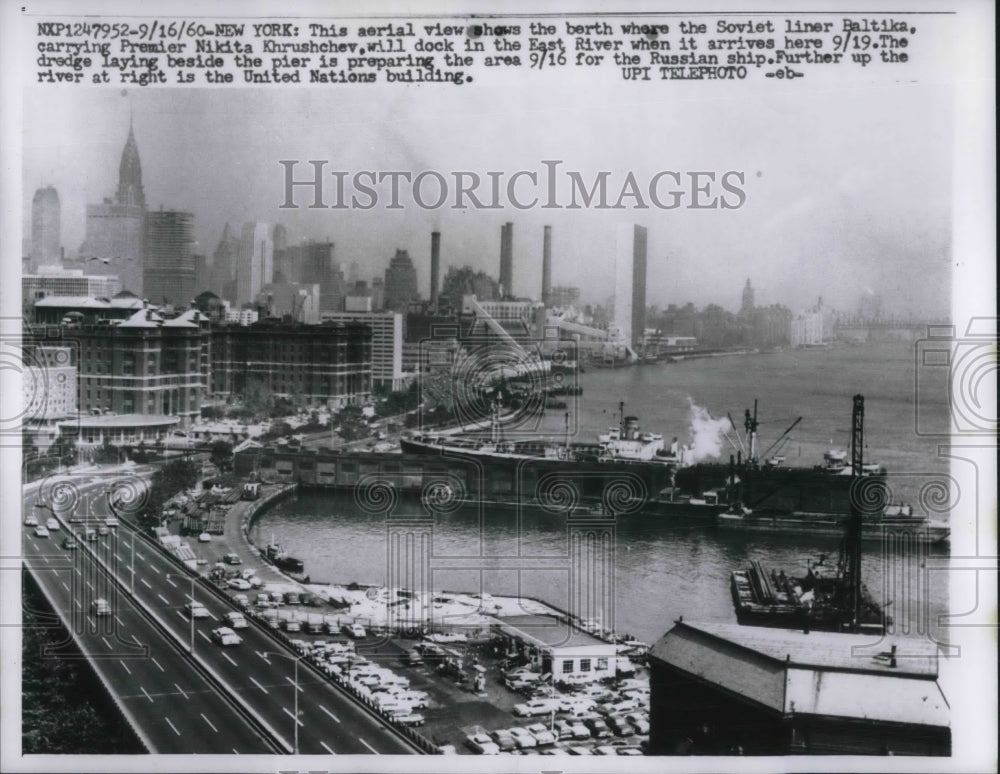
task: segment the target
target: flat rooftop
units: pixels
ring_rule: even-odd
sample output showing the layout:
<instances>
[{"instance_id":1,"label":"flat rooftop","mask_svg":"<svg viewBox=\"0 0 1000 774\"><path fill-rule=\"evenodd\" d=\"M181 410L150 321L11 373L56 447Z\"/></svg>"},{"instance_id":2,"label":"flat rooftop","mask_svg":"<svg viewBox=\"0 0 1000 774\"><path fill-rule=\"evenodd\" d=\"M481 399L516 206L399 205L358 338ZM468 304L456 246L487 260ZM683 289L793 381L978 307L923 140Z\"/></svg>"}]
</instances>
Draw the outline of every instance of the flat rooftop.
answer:
<instances>
[{"instance_id":1,"label":"flat rooftop","mask_svg":"<svg viewBox=\"0 0 1000 774\"><path fill-rule=\"evenodd\" d=\"M68 427L91 428L97 429L101 428L152 427L176 425L180 422L179 417L162 415L130 414L114 414L112 415L84 415L59 423Z\"/></svg>"},{"instance_id":2,"label":"flat rooftop","mask_svg":"<svg viewBox=\"0 0 1000 774\"><path fill-rule=\"evenodd\" d=\"M590 647L601 646L616 651L618 646L607 642L587 632L576 628L554 616L541 614L526 614L497 617L496 620L507 627L514 629L549 647Z\"/></svg>"}]
</instances>

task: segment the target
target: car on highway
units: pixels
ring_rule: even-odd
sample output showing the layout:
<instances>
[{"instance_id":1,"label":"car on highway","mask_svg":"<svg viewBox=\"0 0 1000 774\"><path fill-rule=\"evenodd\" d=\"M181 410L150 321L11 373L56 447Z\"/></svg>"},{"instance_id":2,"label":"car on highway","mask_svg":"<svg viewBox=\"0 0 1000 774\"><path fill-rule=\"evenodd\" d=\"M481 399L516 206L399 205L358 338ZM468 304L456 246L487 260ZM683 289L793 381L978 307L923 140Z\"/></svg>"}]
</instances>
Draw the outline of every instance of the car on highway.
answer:
<instances>
[{"instance_id":1,"label":"car on highway","mask_svg":"<svg viewBox=\"0 0 1000 774\"><path fill-rule=\"evenodd\" d=\"M65 537L61 546L65 549L70 550L74 550L78 548L78 544L75 537Z\"/></svg>"},{"instance_id":2,"label":"car on highway","mask_svg":"<svg viewBox=\"0 0 1000 774\"><path fill-rule=\"evenodd\" d=\"M236 589L242 591L247 591L252 588L251 584L247 581L241 578L233 578L228 581L227 584L230 588Z\"/></svg>"},{"instance_id":3,"label":"car on highway","mask_svg":"<svg viewBox=\"0 0 1000 774\"><path fill-rule=\"evenodd\" d=\"M212 538L210 534L206 532L201 532L198 537L198 541L202 543L206 543L211 542Z\"/></svg>"},{"instance_id":4,"label":"car on highway","mask_svg":"<svg viewBox=\"0 0 1000 774\"><path fill-rule=\"evenodd\" d=\"M484 755L494 755L499 754L500 750L497 744L490 739L489 735L484 732L477 732L466 736L465 745L477 754Z\"/></svg>"},{"instance_id":5,"label":"car on highway","mask_svg":"<svg viewBox=\"0 0 1000 774\"><path fill-rule=\"evenodd\" d=\"M233 647L237 646L242 642L242 638L230 627L220 627L211 631L211 636L213 641L225 647Z\"/></svg>"},{"instance_id":6,"label":"car on highway","mask_svg":"<svg viewBox=\"0 0 1000 774\"><path fill-rule=\"evenodd\" d=\"M492 732L490 736L497 745L501 752L509 752L517 749L517 743L509 729L499 729Z\"/></svg>"},{"instance_id":7,"label":"car on highway","mask_svg":"<svg viewBox=\"0 0 1000 774\"><path fill-rule=\"evenodd\" d=\"M519 749L536 748L538 743L534 736L525 728L521 727L512 727L509 731Z\"/></svg>"},{"instance_id":8,"label":"car on highway","mask_svg":"<svg viewBox=\"0 0 1000 774\"><path fill-rule=\"evenodd\" d=\"M99 598L94 600L91 606L91 610L95 616L106 616L111 615L111 607L105 598Z\"/></svg>"},{"instance_id":9,"label":"car on highway","mask_svg":"<svg viewBox=\"0 0 1000 774\"><path fill-rule=\"evenodd\" d=\"M236 612L229 612L224 617L231 628L236 629L248 628L248 622L242 613Z\"/></svg>"},{"instance_id":10,"label":"car on highway","mask_svg":"<svg viewBox=\"0 0 1000 774\"><path fill-rule=\"evenodd\" d=\"M367 636L364 627L356 622L351 624L345 624L342 628L343 633L354 639L363 639Z\"/></svg>"},{"instance_id":11,"label":"car on highway","mask_svg":"<svg viewBox=\"0 0 1000 774\"><path fill-rule=\"evenodd\" d=\"M117 528L119 525L119 521L117 517L113 515L109 515L105 520L105 525L110 528Z\"/></svg>"},{"instance_id":12,"label":"car on highway","mask_svg":"<svg viewBox=\"0 0 1000 774\"><path fill-rule=\"evenodd\" d=\"M187 602L184 607L185 611L190 618L206 618L211 616L207 608L200 602Z\"/></svg>"},{"instance_id":13,"label":"car on highway","mask_svg":"<svg viewBox=\"0 0 1000 774\"><path fill-rule=\"evenodd\" d=\"M97 534L102 537L107 536L110 534L108 527L104 524L99 525L97 530Z\"/></svg>"},{"instance_id":14,"label":"car on highway","mask_svg":"<svg viewBox=\"0 0 1000 774\"><path fill-rule=\"evenodd\" d=\"M544 746L556 743L557 737L553 731L548 729L546 725L541 723L530 724L527 729L535 738L538 746Z\"/></svg>"},{"instance_id":15,"label":"car on highway","mask_svg":"<svg viewBox=\"0 0 1000 774\"><path fill-rule=\"evenodd\" d=\"M49 531L45 526L39 525L35 527L34 532L35 536L41 538L49 538Z\"/></svg>"},{"instance_id":16,"label":"car on highway","mask_svg":"<svg viewBox=\"0 0 1000 774\"><path fill-rule=\"evenodd\" d=\"M539 698L530 700L527 702L516 704L513 708L513 714L522 717L531 717L539 715L547 715L560 710L560 701L554 698Z\"/></svg>"},{"instance_id":17,"label":"car on highway","mask_svg":"<svg viewBox=\"0 0 1000 774\"><path fill-rule=\"evenodd\" d=\"M46 525L47 529L51 531L57 531L61 528L58 520L52 517L46 520Z\"/></svg>"},{"instance_id":18,"label":"car on highway","mask_svg":"<svg viewBox=\"0 0 1000 774\"><path fill-rule=\"evenodd\" d=\"M28 514L24 521L24 525L32 527L38 526L39 523L37 517L32 514Z\"/></svg>"},{"instance_id":19,"label":"car on highway","mask_svg":"<svg viewBox=\"0 0 1000 774\"><path fill-rule=\"evenodd\" d=\"M86 542L92 542L97 540L97 533L94 529L87 528L84 534Z\"/></svg>"}]
</instances>

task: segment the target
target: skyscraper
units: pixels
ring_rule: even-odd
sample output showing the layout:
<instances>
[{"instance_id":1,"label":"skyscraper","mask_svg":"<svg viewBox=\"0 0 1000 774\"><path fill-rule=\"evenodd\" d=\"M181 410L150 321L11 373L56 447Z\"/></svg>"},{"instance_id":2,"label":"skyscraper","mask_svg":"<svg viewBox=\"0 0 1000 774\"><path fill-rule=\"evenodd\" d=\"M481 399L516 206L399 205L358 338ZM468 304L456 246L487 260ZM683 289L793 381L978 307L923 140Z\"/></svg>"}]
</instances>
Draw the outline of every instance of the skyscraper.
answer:
<instances>
[{"instance_id":1,"label":"skyscraper","mask_svg":"<svg viewBox=\"0 0 1000 774\"><path fill-rule=\"evenodd\" d=\"M164 209L146 214L144 232L143 295L155 303L167 303L185 308L193 299L195 292L195 260L192 252L193 240L193 217L190 213Z\"/></svg>"},{"instance_id":2,"label":"skyscraper","mask_svg":"<svg viewBox=\"0 0 1000 774\"><path fill-rule=\"evenodd\" d=\"M142 183L141 163L132 125L130 120L129 134L120 159L118 186L114 200L107 198L100 204L87 205L86 235L81 259L93 273L105 275L119 275L124 289L138 294L143 291L143 262L145 198Z\"/></svg>"},{"instance_id":3,"label":"skyscraper","mask_svg":"<svg viewBox=\"0 0 1000 774\"><path fill-rule=\"evenodd\" d=\"M614 325L620 332L623 340L630 346L641 340L645 326L647 229L641 226L628 224L620 224L617 229L615 265Z\"/></svg>"},{"instance_id":4,"label":"skyscraper","mask_svg":"<svg viewBox=\"0 0 1000 774\"><path fill-rule=\"evenodd\" d=\"M430 277L431 286L430 289L430 301L432 306L436 307L438 303L438 296L440 288L440 232L434 231L431 235L431 254Z\"/></svg>"},{"instance_id":5,"label":"skyscraper","mask_svg":"<svg viewBox=\"0 0 1000 774\"><path fill-rule=\"evenodd\" d=\"M750 279L748 278L742 293L742 303L740 313L741 316L746 317L752 317L755 306L754 291L751 285Z\"/></svg>"},{"instance_id":6,"label":"skyscraper","mask_svg":"<svg viewBox=\"0 0 1000 774\"><path fill-rule=\"evenodd\" d=\"M406 250L397 249L396 253L385 272L384 309L406 314L410 302L418 299L416 270Z\"/></svg>"},{"instance_id":7,"label":"skyscraper","mask_svg":"<svg viewBox=\"0 0 1000 774\"><path fill-rule=\"evenodd\" d=\"M501 297L512 297L512 251L513 223L509 222L504 224L501 228L500 261L500 269L499 278Z\"/></svg>"},{"instance_id":8,"label":"skyscraper","mask_svg":"<svg viewBox=\"0 0 1000 774\"><path fill-rule=\"evenodd\" d=\"M299 281L304 284L316 284L320 286L320 310L334 312L343 310L343 301L347 291L347 284L339 265L335 261L335 244L329 240L324 242L308 242L302 245L302 255Z\"/></svg>"},{"instance_id":9,"label":"skyscraper","mask_svg":"<svg viewBox=\"0 0 1000 774\"><path fill-rule=\"evenodd\" d=\"M239 254L235 274L236 274L237 304L252 303L263 286L273 281L273 246L269 227L265 222L245 223L242 230Z\"/></svg>"},{"instance_id":10,"label":"skyscraper","mask_svg":"<svg viewBox=\"0 0 1000 774\"><path fill-rule=\"evenodd\" d=\"M36 271L39 266L61 264L60 222L61 216L60 203L57 191L54 187L49 186L36 190L32 203L32 229L31 270Z\"/></svg>"},{"instance_id":11,"label":"skyscraper","mask_svg":"<svg viewBox=\"0 0 1000 774\"><path fill-rule=\"evenodd\" d=\"M542 272L542 282L541 299L543 304L549 305L551 294L551 245L552 233L551 226L545 225L543 231L543 249Z\"/></svg>"},{"instance_id":12,"label":"skyscraper","mask_svg":"<svg viewBox=\"0 0 1000 774\"><path fill-rule=\"evenodd\" d=\"M209 288L220 297L234 303L236 296L234 282L234 269L239 253L239 239L233 236L229 224L227 223L213 255Z\"/></svg>"}]
</instances>

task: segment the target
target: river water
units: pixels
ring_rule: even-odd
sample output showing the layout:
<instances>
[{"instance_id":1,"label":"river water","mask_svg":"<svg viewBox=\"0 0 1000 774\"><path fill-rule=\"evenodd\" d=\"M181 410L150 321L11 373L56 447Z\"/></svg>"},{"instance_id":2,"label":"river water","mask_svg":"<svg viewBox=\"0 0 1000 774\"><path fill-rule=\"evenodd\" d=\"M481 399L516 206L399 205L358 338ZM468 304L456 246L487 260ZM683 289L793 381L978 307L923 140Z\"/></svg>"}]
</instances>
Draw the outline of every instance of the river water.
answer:
<instances>
[{"instance_id":1,"label":"river water","mask_svg":"<svg viewBox=\"0 0 1000 774\"><path fill-rule=\"evenodd\" d=\"M620 369L592 369L576 377L584 392L565 408L537 417L538 433L564 438L567 410L574 440L588 440L618 420L618 401L626 401L626 413L638 416L643 429L673 437L701 452L720 451L728 458L729 443L711 431L714 422L730 413L738 424L757 398L762 452L799 416L804 417L780 450L789 465L815 465L829 447L849 448L853 394L865 395L865 459L887 466L893 501L905 500L937 519L947 518L947 460L937 456L939 439L914 432L918 401L923 427L947 428L947 396L944 386L916 395L913 344L890 343L709 358ZM824 553L836 560L839 541L834 537L720 533L703 526L670 526L636 516L618 519L598 561L573 562L578 547L565 517L537 511L467 507L434 515L429 541L430 577L423 581L431 589L538 597L558 607L583 614L593 612L608 625L650 642L660 637L680 615L695 620L735 622L729 587L730 572L751 558L793 574L804 571L806 562ZM383 584L393 577L387 521L364 510L349 496L307 491L279 504L256 523L253 538L261 545L273 535L294 555L302 558L313 581ZM865 543L863 575L875 598L889 603L898 630L946 639L935 623L948 608L946 573L930 571L945 561L946 548L902 548ZM418 501L400 502L393 517L431 518Z\"/></svg>"}]
</instances>

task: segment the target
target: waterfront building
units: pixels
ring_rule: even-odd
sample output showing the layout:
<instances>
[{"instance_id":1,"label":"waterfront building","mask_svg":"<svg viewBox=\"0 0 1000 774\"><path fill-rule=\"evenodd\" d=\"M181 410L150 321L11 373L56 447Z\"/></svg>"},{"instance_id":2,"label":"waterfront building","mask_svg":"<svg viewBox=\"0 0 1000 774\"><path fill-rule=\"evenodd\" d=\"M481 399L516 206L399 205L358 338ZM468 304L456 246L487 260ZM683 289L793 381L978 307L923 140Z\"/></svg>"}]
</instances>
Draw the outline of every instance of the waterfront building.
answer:
<instances>
[{"instance_id":1,"label":"waterfront building","mask_svg":"<svg viewBox=\"0 0 1000 774\"><path fill-rule=\"evenodd\" d=\"M403 316L397 312L347 311L343 312L324 312L321 316L322 321L349 324L361 324L370 328L372 336L372 359L371 372L373 384L395 391L404 389L404 380L402 356L403 338Z\"/></svg>"},{"instance_id":2,"label":"waterfront building","mask_svg":"<svg viewBox=\"0 0 1000 774\"><path fill-rule=\"evenodd\" d=\"M383 305L386 310L405 314L411 303L419 298L417 287L417 272L406 250L397 249L395 254L385 272Z\"/></svg>"},{"instance_id":3,"label":"waterfront building","mask_svg":"<svg viewBox=\"0 0 1000 774\"><path fill-rule=\"evenodd\" d=\"M61 214L60 201L56 189L50 185L37 190L33 196L31 216L31 236L30 271L35 272L42 266L60 265L62 258L60 229L61 225Z\"/></svg>"},{"instance_id":4,"label":"waterfront building","mask_svg":"<svg viewBox=\"0 0 1000 774\"><path fill-rule=\"evenodd\" d=\"M816 309L797 313L789 321L789 342L791 346L817 346L823 344L824 323L822 311Z\"/></svg>"},{"instance_id":5,"label":"waterfront building","mask_svg":"<svg viewBox=\"0 0 1000 774\"><path fill-rule=\"evenodd\" d=\"M162 209L146 213L144 225L143 274L143 296L155 303L169 304L183 308L189 305L195 294L196 267L193 252L193 215L189 213Z\"/></svg>"},{"instance_id":6,"label":"waterfront building","mask_svg":"<svg viewBox=\"0 0 1000 774\"><path fill-rule=\"evenodd\" d=\"M245 396L254 391L287 398L305 404L337 408L365 403L370 399L372 383L372 335L370 327L354 323L349 324L331 323L311 325L267 319L246 326L230 325L213 328L211 334L211 394L222 396Z\"/></svg>"},{"instance_id":7,"label":"waterfront building","mask_svg":"<svg viewBox=\"0 0 1000 774\"><path fill-rule=\"evenodd\" d=\"M119 276L123 288L137 294L143 293L143 254L144 240L143 227L146 205L142 181L141 163L132 125L130 121L129 133L120 159L118 187L114 198L105 198L101 204L88 205L86 213L86 232L81 259L98 274Z\"/></svg>"},{"instance_id":8,"label":"waterfront building","mask_svg":"<svg viewBox=\"0 0 1000 774\"><path fill-rule=\"evenodd\" d=\"M897 755L950 755L951 739L948 702L938 681L939 646L929 638L891 636L880 640L862 635L680 621L650 649L650 755L713 754L777 755L794 754Z\"/></svg>"},{"instance_id":9,"label":"waterfront building","mask_svg":"<svg viewBox=\"0 0 1000 774\"><path fill-rule=\"evenodd\" d=\"M117 276L95 275L88 275L81 269L66 269L60 266L40 266L35 274L23 274L21 279L22 295L22 302L26 310L39 300L49 296L76 296L109 299L121 290L121 282Z\"/></svg>"}]
</instances>

